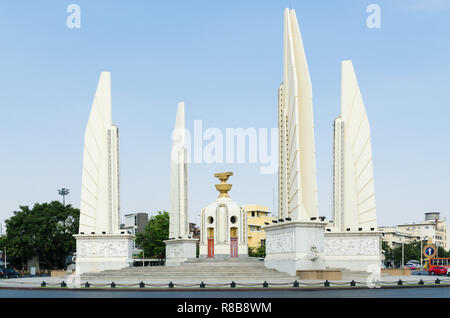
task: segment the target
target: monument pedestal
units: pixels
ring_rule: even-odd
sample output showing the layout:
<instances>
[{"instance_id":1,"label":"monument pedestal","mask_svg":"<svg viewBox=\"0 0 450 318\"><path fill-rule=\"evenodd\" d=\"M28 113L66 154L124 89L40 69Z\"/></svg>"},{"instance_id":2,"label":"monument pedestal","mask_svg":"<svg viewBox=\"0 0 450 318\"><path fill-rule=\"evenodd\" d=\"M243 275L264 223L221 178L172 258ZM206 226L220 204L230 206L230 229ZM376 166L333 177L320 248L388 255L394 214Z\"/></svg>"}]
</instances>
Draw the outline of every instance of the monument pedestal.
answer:
<instances>
[{"instance_id":1,"label":"monument pedestal","mask_svg":"<svg viewBox=\"0 0 450 318\"><path fill-rule=\"evenodd\" d=\"M166 257L165 266L177 266L186 261L190 259L196 259L196 248L198 239L192 239L186 238L188 239L176 239L163 241L166 245Z\"/></svg>"},{"instance_id":2,"label":"monument pedestal","mask_svg":"<svg viewBox=\"0 0 450 318\"><path fill-rule=\"evenodd\" d=\"M286 221L281 223L273 224L264 227L266 234L266 255L264 263L267 268L272 268L289 274L295 277L297 270L321 270L325 269L324 254L324 244L325 246L324 231L327 223L322 221Z\"/></svg>"},{"instance_id":3,"label":"monument pedestal","mask_svg":"<svg viewBox=\"0 0 450 318\"><path fill-rule=\"evenodd\" d=\"M370 265L374 265L381 266L382 258L382 254L381 250L382 240L381 233L377 232L325 232L325 259L327 268L340 268L352 271L368 271Z\"/></svg>"},{"instance_id":4,"label":"monument pedestal","mask_svg":"<svg viewBox=\"0 0 450 318\"><path fill-rule=\"evenodd\" d=\"M76 249L77 253L76 258L76 275L80 275L86 273L97 273L106 270L114 270L129 267L132 265L132 254L134 242L134 236L127 234L114 234L94 235L74 235L76 242Z\"/></svg>"}]
</instances>

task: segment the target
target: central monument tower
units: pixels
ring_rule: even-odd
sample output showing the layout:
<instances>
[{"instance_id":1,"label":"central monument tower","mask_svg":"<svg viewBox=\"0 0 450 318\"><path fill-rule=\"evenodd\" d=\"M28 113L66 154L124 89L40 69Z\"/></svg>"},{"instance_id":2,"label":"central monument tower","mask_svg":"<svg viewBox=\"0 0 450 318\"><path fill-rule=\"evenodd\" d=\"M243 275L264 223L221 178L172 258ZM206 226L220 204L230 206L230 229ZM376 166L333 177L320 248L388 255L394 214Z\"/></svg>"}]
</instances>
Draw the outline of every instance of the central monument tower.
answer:
<instances>
[{"instance_id":1,"label":"central monument tower","mask_svg":"<svg viewBox=\"0 0 450 318\"><path fill-rule=\"evenodd\" d=\"M231 199L228 193L232 189L232 184L227 183L228 178L234 174L231 172L224 172L213 175L220 180L220 184L216 184L215 187L220 193L216 201L203 208L201 212L201 221L200 258L228 259L248 256L247 233L247 214L241 206Z\"/></svg>"}]
</instances>

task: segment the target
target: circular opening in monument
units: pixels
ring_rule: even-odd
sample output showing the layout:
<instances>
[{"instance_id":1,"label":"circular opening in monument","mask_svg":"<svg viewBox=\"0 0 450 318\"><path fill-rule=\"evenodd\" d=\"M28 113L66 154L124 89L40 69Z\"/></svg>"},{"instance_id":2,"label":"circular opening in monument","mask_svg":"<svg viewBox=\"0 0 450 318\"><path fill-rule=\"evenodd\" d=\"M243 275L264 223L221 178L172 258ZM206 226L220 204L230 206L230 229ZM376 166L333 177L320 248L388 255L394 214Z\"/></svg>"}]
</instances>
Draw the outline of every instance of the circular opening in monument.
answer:
<instances>
[{"instance_id":1,"label":"circular opening in monument","mask_svg":"<svg viewBox=\"0 0 450 318\"><path fill-rule=\"evenodd\" d=\"M230 219L231 223L234 224L235 224L237 220L235 216L232 216Z\"/></svg>"},{"instance_id":2,"label":"circular opening in monument","mask_svg":"<svg viewBox=\"0 0 450 318\"><path fill-rule=\"evenodd\" d=\"M210 216L209 218L208 216L208 223L211 224L214 222L214 218Z\"/></svg>"}]
</instances>

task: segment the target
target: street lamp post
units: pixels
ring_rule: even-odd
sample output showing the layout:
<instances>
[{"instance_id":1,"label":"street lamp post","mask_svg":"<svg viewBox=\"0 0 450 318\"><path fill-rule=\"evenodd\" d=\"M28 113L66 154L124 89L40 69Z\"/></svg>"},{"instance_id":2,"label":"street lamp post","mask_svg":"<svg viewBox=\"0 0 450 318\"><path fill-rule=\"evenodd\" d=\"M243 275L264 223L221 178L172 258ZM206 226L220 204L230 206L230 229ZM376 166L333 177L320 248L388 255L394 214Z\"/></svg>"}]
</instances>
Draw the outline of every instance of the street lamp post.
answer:
<instances>
[{"instance_id":1,"label":"street lamp post","mask_svg":"<svg viewBox=\"0 0 450 318\"><path fill-rule=\"evenodd\" d=\"M63 195L63 204L65 207L65 196L69 194L70 192L71 191L67 188L62 188L58 190L58 192L62 197Z\"/></svg>"}]
</instances>

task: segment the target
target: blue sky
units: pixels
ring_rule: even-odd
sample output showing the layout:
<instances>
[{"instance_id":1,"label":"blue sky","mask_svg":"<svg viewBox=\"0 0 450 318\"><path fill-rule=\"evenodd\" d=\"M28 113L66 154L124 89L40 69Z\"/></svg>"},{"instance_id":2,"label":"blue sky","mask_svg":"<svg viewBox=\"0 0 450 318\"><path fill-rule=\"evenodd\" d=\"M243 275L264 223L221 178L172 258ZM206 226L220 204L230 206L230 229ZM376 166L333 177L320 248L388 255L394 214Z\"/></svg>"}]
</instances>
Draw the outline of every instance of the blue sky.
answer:
<instances>
[{"instance_id":1,"label":"blue sky","mask_svg":"<svg viewBox=\"0 0 450 318\"><path fill-rule=\"evenodd\" d=\"M345 59L353 60L371 126L378 220L379 226L422 221L424 211L439 211L445 216L450 216L450 128L448 124L450 92L450 0L346 1L177 1L21 1L4 0L0 4L0 201L0 221L10 217L19 206L59 199L57 189L64 186L71 189L68 202L79 208L80 195L83 136L100 72L109 70L112 75L113 120L120 128L121 191L121 213L154 212L169 208L170 135L175 121L176 103L186 102L187 127L192 129L194 120L202 119L204 128L277 128L277 89L282 79L282 40L284 7L291 7L296 10L303 36L313 87L319 197L319 214L331 218L332 168L332 124L340 110L340 62ZM201 208L217 198L215 172L233 170L231 197L241 204L254 203L268 206L272 210L277 184L277 175L261 175L259 164L191 164L190 169L190 216L196 222ZM70 29L66 27L67 6L73 3L81 7L81 29ZM381 7L381 29L368 29L366 7L373 2Z\"/></svg>"}]
</instances>

